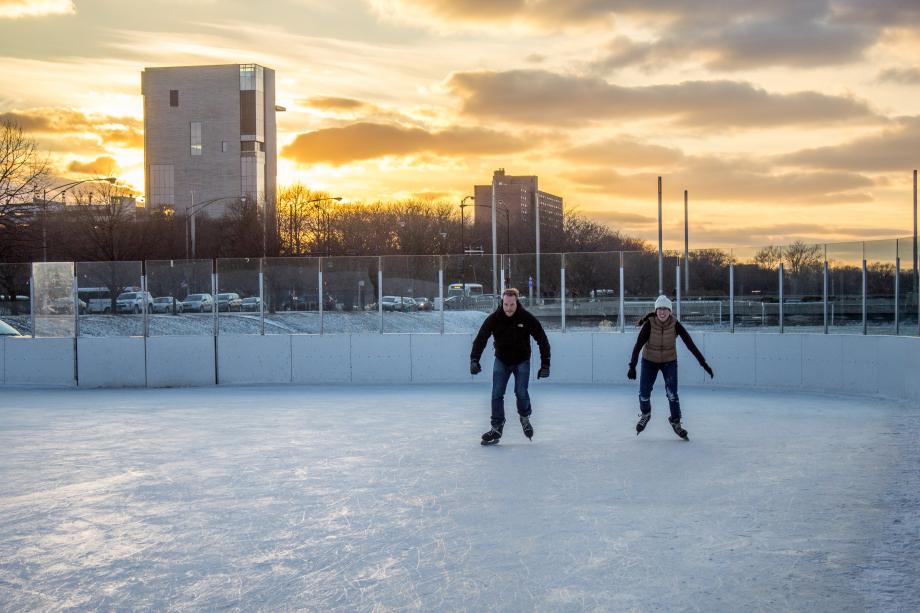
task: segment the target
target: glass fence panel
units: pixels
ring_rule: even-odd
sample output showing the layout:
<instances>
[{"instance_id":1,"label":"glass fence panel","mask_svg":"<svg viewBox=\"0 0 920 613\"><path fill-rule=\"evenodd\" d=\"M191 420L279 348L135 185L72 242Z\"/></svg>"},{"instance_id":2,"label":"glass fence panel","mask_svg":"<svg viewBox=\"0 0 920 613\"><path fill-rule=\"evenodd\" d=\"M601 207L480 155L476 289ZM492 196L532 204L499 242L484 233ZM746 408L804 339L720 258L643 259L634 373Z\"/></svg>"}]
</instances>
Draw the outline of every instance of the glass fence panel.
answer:
<instances>
[{"instance_id":1,"label":"glass fence panel","mask_svg":"<svg viewBox=\"0 0 920 613\"><path fill-rule=\"evenodd\" d=\"M31 263L0 263L0 320L12 328L12 331L0 323L0 334L14 335L16 333L27 336L32 335L30 287Z\"/></svg>"},{"instance_id":2,"label":"glass fence panel","mask_svg":"<svg viewBox=\"0 0 920 613\"><path fill-rule=\"evenodd\" d=\"M566 276L566 329L571 331L614 332L619 331L619 301L620 285L619 280L620 252L601 252L599 253L564 253Z\"/></svg>"},{"instance_id":3,"label":"glass fence panel","mask_svg":"<svg viewBox=\"0 0 920 613\"><path fill-rule=\"evenodd\" d=\"M653 310L655 301L659 293L659 272L657 251L643 251L641 252L622 252L622 259L624 274L624 318L627 331L633 326L646 314ZM666 284L668 276L672 278L671 285L673 286L674 271L673 266L664 273Z\"/></svg>"},{"instance_id":4,"label":"glass fence panel","mask_svg":"<svg viewBox=\"0 0 920 613\"><path fill-rule=\"evenodd\" d=\"M378 296L378 272L381 258L374 257L334 257L322 259L324 304L322 322L324 334L346 333L353 334L364 334L381 333L381 324L377 302Z\"/></svg>"},{"instance_id":5,"label":"glass fence panel","mask_svg":"<svg viewBox=\"0 0 920 613\"><path fill-rule=\"evenodd\" d=\"M259 277L262 261L258 258L229 258L216 260L217 280L217 295L215 301L218 313L218 326L219 334L261 334L260 296Z\"/></svg>"},{"instance_id":6,"label":"glass fence panel","mask_svg":"<svg viewBox=\"0 0 920 613\"><path fill-rule=\"evenodd\" d=\"M779 289L778 268L782 257L775 247L758 248L742 248L733 250L732 255L735 269L734 278L734 309L736 330L750 332L777 332L779 323Z\"/></svg>"},{"instance_id":7,"label":"glass fence panel","mask_svg":"<svg viewBox=\"0 0 920 613\"><path fill-rule=\"evenodd\" d=\"M493 287L492 254L445 255L443 259L445 287L443 306L445 318L445 332L468 332L477 333L486 315L497 307L500 287ZM435 301L435 309L443 308L439 301Z\"/></svg>"},{"instance_id":8,"label":"glass fence panel","mask_svg":"<svg viewBox=\"0 0 920 613\"><path fill-rule=\"evenodd\" d=\"M783 247L784 283L783 292L783 320L784 332L823 332L824 317L823 280L824 246L820 244L808 244L797 242Z\"/></svg>"},{"instance_id":9,"label":"glass fence panel","mask_svg":"<svg viewBox=\"0 0 920 613\"><path fill-rule=\"evenodd\" d=\"M385 256L381 258L383 274L383 333L439 333L441 329L441 321L440 310L435 310L435 299L439 297L438 273L440 264L440 256Z\"/></svg>"},{"instance_id":10,"label":"glass fence panel","mask_svg":"<svg viewBox=\"0 0 920 613\"><path fill-rule=\"evenodd\" d=\"M897 248L900 261L900 288L898 301L900 334L907 335L918 335L918 302L920 287L915 258L917 254L915 250L915 244L912 238L902 238L897 241Z\"/></svg>"},{"instance_id":11,"label":"glass fence panel","mask_svg":"<svg viewBox=\"0 0 920 613\"><path fill-rule=\"evenodd\" d=\"M717 329L729 327L729 287L731 252L717 249L701 249L689 251L689 266L682 260L682 280L680 321L689 328Z\"/></svg>"},{"instance_id":12,"label":"glass fence panel","mask_svg":"<svg viewBox=\"0 0 920 613\"><path fill-rule=\"evenodd\" d=\"M537 316L545 330L559 330L562 326L562 307L561 282L562 254L540 254L539 261L535 254L518 254L501 256L502 268L506 288L513 287L519 290L522 304L533 314ZM499 301L495 300L493 308L497 308Z\"/></svg>"},{"instance_id":13,"label":"glass fence panel","mask_svg":"<svg viewBox=\"0 0 920 613\"><path fill-rule=\"evenodd\" d=\"M148 320L148 336L201 335L214 335L216 324L214 314L213 277L213 260L154 260L145 263L148 290L153 299L154 306Z\"/></svg>"},{"instance_id":14,"label":"glass fence panel","mask_svg":"<svg viewBox=\"0 0 920 613\"><path fill-rule=\"evenodd\" d=\"M862 332L862 272L863 244L860 242L831 244L826 245L826 258L828 265L828 327L830 333L850 333L857 334Z\"/></svg>"},{"instance_id":15,"label":"glass fence panel","mask_svg":"<svg viewBox=\"0 0 920 613\"><path fill-rule=\"evenodd\" d=\"M288 334L295 333L318 334L321 330L319 298L319 280L320 258L290 257L266 258L263 266L265 334Z\"/></svg>"},{"instance_id":16,"label":"glass fence panel","mask_svg":"<svg viewBox=\"0 0 920 613\"><path fill-rule=\"evenodd\" d=\"M869 334L895 334L895 313L897 307L895 303L895 282L897 250L898 246L896 240L881 240L879 241L869 241L864 244L864 256L866 260L867 274L866 278L867 294L866 306L867 328Z\"/></svg>"},{"instance_id":17,"label":"glass fence panel","mask_svg":"<svg viewBox=\"0 0 920 613\"><path fill-rule=\"evenodd\" d=\"M153 300L149 292L142 291L143 264L137 260L126 262L76 262L77 291L79 300L79 336L143 336L145 332L145 311L149 314L152 310Z\"/></svg>"},{"instance_id":18,"label":"glass fence panel","mask_svg":"<svg viewBox=\"0 0 920 613\"><path fill-rule=\"evenodd\" d=\"M39 263L32 263L32 273L34 292L34 324L33 337L74 337L76 330L76 308L73 288L74 278L74 264L70 262L55 262Z\"/></svg>"}]
</instances>

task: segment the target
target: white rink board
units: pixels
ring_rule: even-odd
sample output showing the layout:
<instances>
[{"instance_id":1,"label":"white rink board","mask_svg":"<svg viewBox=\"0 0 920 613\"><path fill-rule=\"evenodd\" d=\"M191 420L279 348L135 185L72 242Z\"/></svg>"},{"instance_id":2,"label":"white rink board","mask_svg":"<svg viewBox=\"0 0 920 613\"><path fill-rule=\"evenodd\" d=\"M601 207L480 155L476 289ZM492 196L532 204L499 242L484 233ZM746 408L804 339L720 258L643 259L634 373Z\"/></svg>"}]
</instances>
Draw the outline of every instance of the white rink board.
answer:
<instances>
[{"instance_id":1,"label":"white rink board","mask_svg":"<svg viewBox=\"0 0 920 613\"><path fill-rule=\"evenodd\" d=\"M219 384L275 384L292 383L291 345L291 337L287 335L218 335L218 366Z\"/></svg>"},{"instance_id":2,"label":"white rink board","mask_svg":"<svg viewBox=\"0 0 920 613\"><path fill-rule=\"evenodd\" d=\"M74 367L74 338L43 338L11 337L6 339L4 354L5 385L27 384L31 385L72 386L76 385Z\"/></svg>"},{"instance_id":3,"label":"white rink board","mask_svg":"<svg viewBox=\"0 0 920 613\"><path fill-rule=\"evenodd\" d=\"M351 335L351 357L352 373L351 382L356 383L377 383L402 384L411 382L410 334L386 334L382 335Z\"/></svg>"},{"instance_id":4,"label":"white rink board","mask_svg":"<svg viewBox=\"0 0 920 613\"><path fill-rule=\"evenodd\" d=\"M144 387L146 383L145 356L145 343L143 337L79 337L77 341L78 361L78 383L80 387Z\"/></svg>"},{"instance_id":5,"label":"white rink board","mask_svg":"<svg viewBox=\"0 0 920 613\"><path fill-rule=\"evenodd\" d=\"M469 356L473 335L469 334L412 334L410 338L411 368L411 379L413 383L469 382L471 377L469 370Z\"/></svg>"},{"instance_id":6,"label":"white rink board","mask_svg":"<svg viewBox=\"0 0 920 613\"><path fill-rule=\"evenodd\" d=\"M215 371L214 338L209 336L159 336L147 338L147 378L149 387L178 387L209 386L215 384Z\"/></svg>"},{"instance_id":7,"label":"white rink board","mask_svg":"<svg viewBox=\"0 0 920 613\"><path fill-rule=\"evenodd\" d=\"M351 335L292 335L291 339L292 383L301 384L346 383L351 381Z\"/></svg>"}]
</instances>

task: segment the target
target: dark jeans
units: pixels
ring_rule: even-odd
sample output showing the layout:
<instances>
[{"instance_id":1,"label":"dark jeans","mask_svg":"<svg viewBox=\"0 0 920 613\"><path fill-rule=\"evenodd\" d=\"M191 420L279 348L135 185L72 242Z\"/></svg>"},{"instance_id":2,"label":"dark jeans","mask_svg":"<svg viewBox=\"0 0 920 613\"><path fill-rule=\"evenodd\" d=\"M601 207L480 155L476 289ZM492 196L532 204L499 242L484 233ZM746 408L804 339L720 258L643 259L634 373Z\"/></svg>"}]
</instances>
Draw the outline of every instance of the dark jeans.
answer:
<instances>
[{"instance_id":1,"label":"dark jeans","mask_svg":"<svg viewBox=\"0 0 920 613\"><path fill-rule=\"evenodd\" d=\"M669 403L671 418L674 422L680 420L681 414L678 392L678 365L676 360L664 363L657 363L649 361L644 358L641 361L640 387L639 396L640 409L643 414L651 412L650 397L658 372L662 373L665 385L666 393Z\"/></svg>"},{"instance_id":2,"label":"dark jeans","mask_svg":"<svg viewBox=\"0 0 920 613\"><path fill-rule=\"evenodd\" d=\"M530 361L526 360L510 367L496 357L493 368L493 382L491 400L491 426L501 428L505 422L504 397L508 382L512 374L515 378L514 391L516 399L517 411L522 416L529 416L532 412L528 390L530 366Z\"/></svg>"}]
</instances>

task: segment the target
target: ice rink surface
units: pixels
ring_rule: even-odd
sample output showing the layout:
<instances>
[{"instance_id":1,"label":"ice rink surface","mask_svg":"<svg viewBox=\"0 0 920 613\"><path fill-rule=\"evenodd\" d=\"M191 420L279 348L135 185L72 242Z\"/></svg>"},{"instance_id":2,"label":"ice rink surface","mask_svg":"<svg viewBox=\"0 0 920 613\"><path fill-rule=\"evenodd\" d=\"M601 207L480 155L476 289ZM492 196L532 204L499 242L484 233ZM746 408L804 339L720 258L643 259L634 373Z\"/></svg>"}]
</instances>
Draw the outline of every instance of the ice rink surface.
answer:
<instances>
[{"instance_id":1,"label":"ice rink surface","mask_svg":"<svg viewBox=\"0 0 920 613\"><path fill-rule=\"evenodd\" d=\"M501 445L481 448L478 437L488 426L488 385L209 388L153 390L2 390L0 408L0 610L461 611L920 611L920 408L876 399L684 387L680 392L690 443L679 441L667 426L667 405L660 382L653 395L653 422L640 437L635 436L636 389L625 386L570 386L542 382L533 385L535 442L524 439L508 396L509 420Z\"/></svg>"}]
</instances>

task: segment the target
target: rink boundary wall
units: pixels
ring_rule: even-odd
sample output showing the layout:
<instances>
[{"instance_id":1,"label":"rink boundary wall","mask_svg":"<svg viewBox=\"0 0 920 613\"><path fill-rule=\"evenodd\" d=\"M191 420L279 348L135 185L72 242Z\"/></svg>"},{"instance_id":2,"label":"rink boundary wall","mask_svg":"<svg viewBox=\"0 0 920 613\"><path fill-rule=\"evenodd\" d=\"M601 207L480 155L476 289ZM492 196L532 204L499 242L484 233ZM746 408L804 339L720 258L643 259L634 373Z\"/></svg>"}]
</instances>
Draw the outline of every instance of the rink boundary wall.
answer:
<instances>
[{"instance_id":1,"label":"rink boundary wall","mask_svg":"<svg viewBox=\"0 0 920 613\"><path fill-rule=\"evenodd\" d=\"M473 334L386 334L382 335L252 335L132 337L0 338L0 386L183 387L223 384L390 384L475 382L483 385L491 383L492 355L488 347L482 359L483 374L472 378L467 371ZM915 370L920 361L920 339L909 337L856 335L712 333L696 332L694 338L717 374L711 382L687 350L679 342L680 384L859 394L920 401L920 379ZM549 332L552 349L551 383L627 384L626 368L635 338L633 334ZM538 361L535 357L531 378L535 380Z\"/></svg>"}]
</instances>

